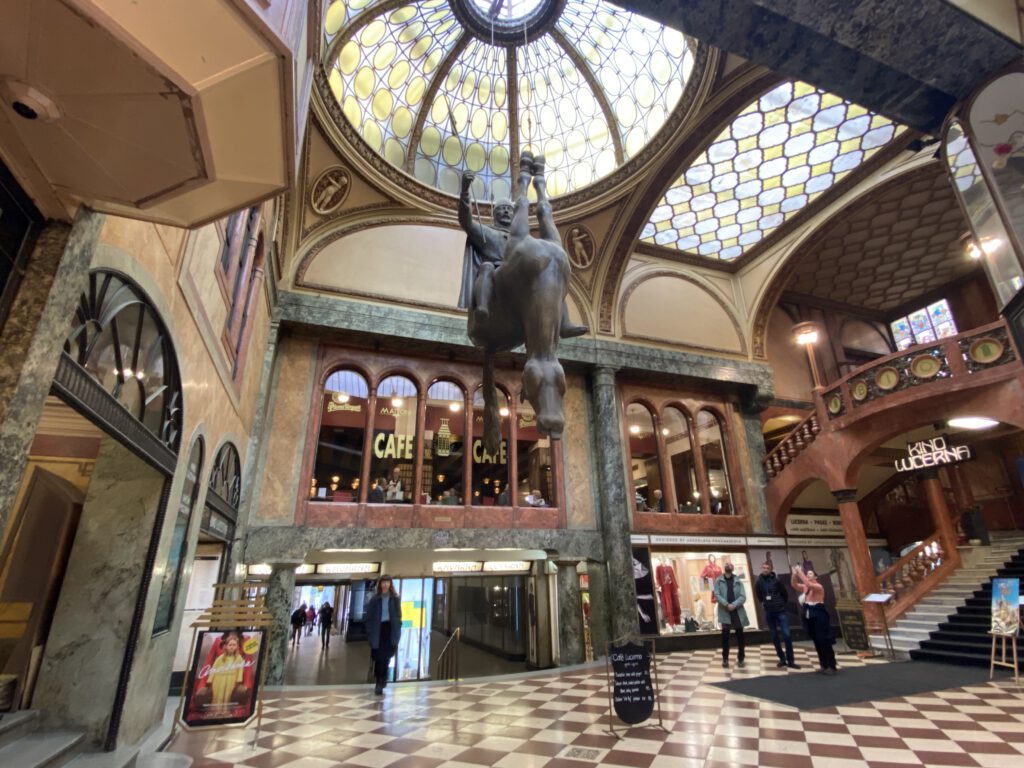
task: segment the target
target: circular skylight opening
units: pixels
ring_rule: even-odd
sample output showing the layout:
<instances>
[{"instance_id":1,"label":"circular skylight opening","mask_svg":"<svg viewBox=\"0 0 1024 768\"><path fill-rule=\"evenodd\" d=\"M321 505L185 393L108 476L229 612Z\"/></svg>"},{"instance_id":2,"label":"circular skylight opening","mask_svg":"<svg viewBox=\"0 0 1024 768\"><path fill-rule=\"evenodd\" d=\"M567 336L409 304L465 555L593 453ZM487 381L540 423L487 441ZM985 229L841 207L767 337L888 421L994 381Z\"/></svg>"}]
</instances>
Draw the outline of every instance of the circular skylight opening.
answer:
<instances>
[{"instance_id":1,"label":"circular skylight opening","mask_svg":"<svg viewBox=\"0 0 1024 768\"><path fill-rule=\"evenodd\" d=\"M599 0L419 0L400 5L384 0L335 0L328 7L324 22L323 63L336 118L349 125L370 149L407 174L446 193L458 195L463 172L475 174L474 195L481 203L511 196L511 175L524 148L546 155L548 191L553 197L580 190L607 176L639 154L695 90L686 84L699 78L697 44L678 31Z\"/></svg>"}]
</instances>

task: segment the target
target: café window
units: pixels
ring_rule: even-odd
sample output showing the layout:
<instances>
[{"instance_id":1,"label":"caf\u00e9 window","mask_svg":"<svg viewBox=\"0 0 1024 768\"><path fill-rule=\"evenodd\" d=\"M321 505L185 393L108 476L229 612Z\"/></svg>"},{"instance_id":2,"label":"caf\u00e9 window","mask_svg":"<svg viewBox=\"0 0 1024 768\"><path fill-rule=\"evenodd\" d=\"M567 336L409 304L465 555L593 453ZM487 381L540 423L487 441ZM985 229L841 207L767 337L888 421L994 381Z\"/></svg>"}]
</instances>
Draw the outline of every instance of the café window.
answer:
<instances>
[{"instance_id":1,"label":"caf\u00e9 window","mask_svg":"<svg viewBox=\"0 0 1024 768\"><path fill-rule=\"evenodd\" d=\"M441 380L431 385L427 391L424 440L423 475L424 503L451 505L460 505L464 503L465 481L465 447L466 395L458 384Z\"/></svg>"},{"instance_id":2,"label":"caf\u00e9 window","mask_svg":"<svg viewBox=\"0 0 1024 768\"><path fill-rule=\"evenodd\" d=\"M637 511L665 511L665 501L662 495L661 474L659 464L658 437L653 416L646 406L639 403L631 403L626 410L626 417L630 458L630 474Z\"/></svg>"},{"instance_id":3,"label":"caf\u00e9 window","mask_svg":"<svg viewBox=\"0 0 1024 768\"><path fill-rule=\"evenodd\" d=\"M552 469L552 446L549 438L541 436L537 427L537 418L534 410L527 400L519 405L516 415L516 459L517 465L516 492L518 506L556 506L558 501L555 491L554 476Z\"/></svg>"},{"instance_id":4,"label":"caf\u00e9 window","mask_svg":"<svg viewBox=\"0 0 1024 768\"><path fill-rule=\"evenodd\" d=\"M484 450L484 401L483 390L478 388L474 394L473 409L471 456L472 488L472 505L477 506L511 506L509 483L509 454L510 412L508 395L499 388L495 388L499 409L501 442L496 455Z\"/></svg>"},{"instance_id":5,"label":"caf\u00e9 window","mask_svg":"<svg viewBox=\"0 0 1024 768\"><path fill-rule=\"evenodd\" d=\"M689 420L684 412L673 406L669 406L664 409L662 416L662 433L664 437L665 450L668 456L676 502L680 513L700 513L702 509Z\"/></svg>"},{"instance_id":6,"label":"caf\u00e9 window","mask_svg":"<svg viewBox=\"0 0 1024 768\"><path fill-rule=\"evenodd\" d=\"M354 370L337 370L326 379L323 393L321 421L310 493L311 498L323 501L357 501L358 497L369 402L369 388L365 378Z\"/></svg>"},{"instance_id":7,"label":"caf\u00e9 window","mask_svg":"<svg viewBox=\"0 0 1024 768\"><path fill-rule=\"evenodd\" d=\"M371 446L370 476L371 484L383 484L385 500L390 503L411 503L413 499L415 456L417 441L417 407L418 389L413 381L403 375L392 375L382 380L378 386L373 425L373 436Z\"/></svg>"},{"instance_id":8,"label":"caf\u00e9 window","mask_svg":"<svg viewBox=\"0 0 1024 768\"><path fill-rule=\"evenodd\" d=\"M731 496L723 429L719 417L710 410L705 409L698 412L696 420L697 432L702 454L710 497L709 501L711 513L729 515L734 513L731 501Z\"/></svg>"}]
</instances>

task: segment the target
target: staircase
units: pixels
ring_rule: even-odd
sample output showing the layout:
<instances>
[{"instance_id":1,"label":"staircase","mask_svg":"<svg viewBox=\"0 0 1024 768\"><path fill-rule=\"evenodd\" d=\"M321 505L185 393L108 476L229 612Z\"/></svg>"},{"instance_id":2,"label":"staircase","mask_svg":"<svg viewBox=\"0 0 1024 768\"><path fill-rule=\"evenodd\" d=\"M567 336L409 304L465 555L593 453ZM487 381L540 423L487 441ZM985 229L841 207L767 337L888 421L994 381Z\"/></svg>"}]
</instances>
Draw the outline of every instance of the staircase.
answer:
<instances>
[{"instance_id":1,"label":"staircase","mask_svg":"<svg viewBox=\"0 0 1024 768\"><path fill-rule=\"evenodd\" d=\"M988 635L991 623L991 579L997 577L1024 578L1024 538L1018 534L1012 538L993 539L991 551L985 555L983 562L988 564L1001 559L987 575L974 582L974 589L952 606L945 616L939 616L937 623L920 642L920 647L908 650L912 659L973 666L989 667L992 638ZM936 617L949 603L932 609L931 618Z\"/></svg>"},{"instance_id":2,"label":"staircase","mask_svg":"<svg viewBox=\"0 0 1024 768\"><path fill-rule=\"evenodd\" d=\"M0 766L16 766L20 768L54 768L67 765L69 760L73 760L85 737L85 733L69 731L38 731L39 712L30 710L4 713L0 722Z\"/></svg>"},{"instance_id":3,"label":"staircase","mask_svg":"<svg viewBox=\"0 0 1024 768\"><path fill-rule=\"evenodd\" d=\"M898 655L906 657L909 651L918 649L921 643L928 640L931 634L973 594L983 582L987 583L1000 567L1024 545L1024 537L1017 539L993 540L992 546L960 548L962 565L951 578L935 589L890 627L890 634L894 649ZM871 637L872 647L878 649L885 648L884 636L874 633Z\"/></svg>"}]
</instances>

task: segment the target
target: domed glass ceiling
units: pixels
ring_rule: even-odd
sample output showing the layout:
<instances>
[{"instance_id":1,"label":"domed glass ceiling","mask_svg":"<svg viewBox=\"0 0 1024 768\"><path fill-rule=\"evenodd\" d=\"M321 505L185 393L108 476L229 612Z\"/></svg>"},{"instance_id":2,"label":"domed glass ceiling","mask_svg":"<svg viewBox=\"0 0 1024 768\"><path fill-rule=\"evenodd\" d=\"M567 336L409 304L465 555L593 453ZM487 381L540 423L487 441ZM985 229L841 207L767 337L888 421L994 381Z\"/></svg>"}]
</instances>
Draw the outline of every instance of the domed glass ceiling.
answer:
<instances>
[{"instance_id":1,"label":"domed glass ceiling","mask_svg":"<svg viewBox=\"0 0 1024 768\"><path fill-rule=\"evenodd\" d=\"M481 200L510 196L510 166L519 149L528 146L547 155L549 193L556 195L578 190L607 175L635 155L650 141L679 103L694 66L695 44L681 33L599 0L431 0L403 3L386 0L334 0L325 16L324 62L331 90L347 120L374 151L426 184L457 195L463 170L477 174L476 195Z\"/></svg>"},{"instance_id":2,"label":"domed glass ceiling","mask_svg":"<svg viewBox=\"0 0 1024 768\"><path fill-rule=\"evenodd\" d=\"M739 257L892 140L898 127L886 118L802 82L787 82L773 89L746 107L666 192L642 232L640 240L719 260L731 260Z\"/></svg>"}]
</instances>

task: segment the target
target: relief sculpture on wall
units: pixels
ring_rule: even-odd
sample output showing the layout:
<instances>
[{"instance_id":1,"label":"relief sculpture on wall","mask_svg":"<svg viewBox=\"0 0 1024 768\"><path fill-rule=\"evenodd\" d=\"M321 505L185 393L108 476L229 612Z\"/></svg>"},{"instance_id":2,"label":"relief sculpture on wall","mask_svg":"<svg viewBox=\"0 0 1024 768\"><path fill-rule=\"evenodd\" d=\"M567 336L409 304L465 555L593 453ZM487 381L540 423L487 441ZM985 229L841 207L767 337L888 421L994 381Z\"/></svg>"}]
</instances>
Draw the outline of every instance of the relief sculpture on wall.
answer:
<instances>
[{"instance_id":1,"label":"relief sculpture on wall","mask_svg":"<svg viewBox=\"0 0 1024 768\"><path fill-rule=\"evenodd\" d=\"M587 326L572 325L567 315L566 300L571 267L554 221L546 190L544 157L525 151L521 155L518 196L513 207L507 200L498 200L493 207L494 227L474 220L470 205L470 191L475 175L464 172L458 211L460 225L468 233L459 306L468 309L468 334L473 344L484 352L484 447L493 454L500 443L500 425L493 371L493 355L525 344L528 358L522 376L523 396L535 408L539 432L554 439L560 438L564 426L563 397L565 389L565 375L556 355L558 340L587 333ZM538 238L530 235L527 190L531 180L537 195Z\"/></svg>"}]
</instances>

